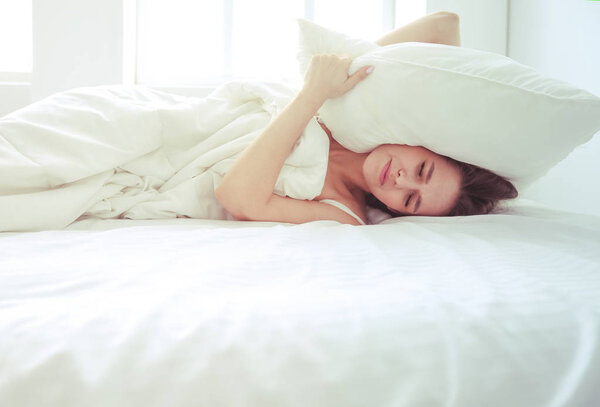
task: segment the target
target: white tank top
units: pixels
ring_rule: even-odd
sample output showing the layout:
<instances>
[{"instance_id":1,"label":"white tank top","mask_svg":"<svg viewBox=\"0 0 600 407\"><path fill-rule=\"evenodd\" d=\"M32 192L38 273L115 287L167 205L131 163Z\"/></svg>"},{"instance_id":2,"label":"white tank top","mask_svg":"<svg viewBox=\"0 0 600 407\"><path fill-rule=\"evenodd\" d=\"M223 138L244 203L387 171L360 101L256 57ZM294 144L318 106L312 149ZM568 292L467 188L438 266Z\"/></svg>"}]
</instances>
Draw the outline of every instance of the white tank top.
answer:
<instances>
[{"instance_id":1,"label":"white tank top","mask_svg":"<svg viewBox=\"0 0 600 407\"><path fill-rule=\"evenodd\" d=\"M345 205L337 201L330 199L325 199L318 201L325 203L330 204L342 210L350 215L356 219L361 225L365 225L365 222L357 215L353 212Z\"/></svg>"}]
</instances>

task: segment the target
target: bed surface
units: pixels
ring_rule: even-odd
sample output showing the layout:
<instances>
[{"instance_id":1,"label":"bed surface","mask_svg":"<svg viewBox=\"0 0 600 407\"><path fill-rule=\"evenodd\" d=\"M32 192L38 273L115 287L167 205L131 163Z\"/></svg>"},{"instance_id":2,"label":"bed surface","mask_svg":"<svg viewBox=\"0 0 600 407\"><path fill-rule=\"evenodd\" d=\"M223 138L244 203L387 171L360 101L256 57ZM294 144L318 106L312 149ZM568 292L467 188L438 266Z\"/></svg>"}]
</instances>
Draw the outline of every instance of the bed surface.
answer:
<instances>
[{"instance_id":1,"label":"bed surface","mask_svg":"<svg viewBox=\"0 0 600 407\"><path fill-rule=\"evenodd\" d=\"M85 220L58 231L0 234L0 405L5 406L226 406L594 406L600 399L600 218L523 205L504 214L453 218L416 217L390 220L377 225L355 227L326 221L299 225L180 219L155 221Z\"/></svg>"}]
</instances>

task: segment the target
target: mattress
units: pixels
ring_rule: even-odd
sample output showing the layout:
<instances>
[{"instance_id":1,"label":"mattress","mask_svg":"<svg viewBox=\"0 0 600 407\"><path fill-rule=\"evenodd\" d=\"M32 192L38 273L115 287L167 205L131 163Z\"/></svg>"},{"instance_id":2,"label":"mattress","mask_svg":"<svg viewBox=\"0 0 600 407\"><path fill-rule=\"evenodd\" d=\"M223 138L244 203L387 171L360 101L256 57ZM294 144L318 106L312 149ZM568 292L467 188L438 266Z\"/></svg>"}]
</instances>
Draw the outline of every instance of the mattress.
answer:
<instances>
[{"instance_id":1,"label":"mattress","mask_svg":"<svg viewBox=\"0 0 600 407\"><path fill-rule=\"evenodd\" d=\"M61 230L0 234L0 406L458 406L600 406L600 218L525 204L517 204L502 214L449 218L412 217L391 219L372 226L349 226L326 220L299 225L292 224L182 219L142 221L86 219Z\"/></svg>"}]
</instances>

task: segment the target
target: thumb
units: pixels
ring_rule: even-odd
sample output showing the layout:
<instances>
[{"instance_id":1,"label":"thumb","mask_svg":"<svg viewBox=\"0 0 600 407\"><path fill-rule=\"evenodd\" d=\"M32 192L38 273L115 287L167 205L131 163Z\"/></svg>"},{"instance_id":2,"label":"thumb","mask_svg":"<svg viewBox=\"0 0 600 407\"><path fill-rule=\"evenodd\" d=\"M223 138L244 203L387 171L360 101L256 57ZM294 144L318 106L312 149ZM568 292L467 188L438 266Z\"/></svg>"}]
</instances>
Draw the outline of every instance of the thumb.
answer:
<instances>
[{"instance_id":1,"label":"thumb","mask_svg":"<svg viewBox=\"0 0 600 407\"><path fill-rule=\"evenodd\" d=\"M365 66L358 70L353 74L349 76L344 84L344 93L350 90L357 84L364 79L373 71L374 67L372 66Z\"/></svg>"}]
</instances>

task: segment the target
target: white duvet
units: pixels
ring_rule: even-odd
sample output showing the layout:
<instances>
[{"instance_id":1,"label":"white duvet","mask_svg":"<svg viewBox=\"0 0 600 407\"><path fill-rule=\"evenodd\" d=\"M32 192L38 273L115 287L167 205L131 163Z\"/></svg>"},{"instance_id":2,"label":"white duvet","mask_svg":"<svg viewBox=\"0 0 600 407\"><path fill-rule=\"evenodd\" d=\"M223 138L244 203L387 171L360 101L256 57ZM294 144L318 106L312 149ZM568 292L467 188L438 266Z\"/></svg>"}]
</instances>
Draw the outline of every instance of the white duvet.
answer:
<instances>
[{"instance_id":1,"label":"white duvet","mask_svg":"<svg viewBox=\"0 0 600 407\"><path fill-rule=\"evenodd\" d=\"M118 86L82 88L54 95L0 119L0 231L30 231L62 228L79 218L112 218L151 219L185 217L208 219L232 219L214 198L214 190L234 160L296 93L293 89L282 84L234 82L222 87L206 98L188 98L158 92L147 88ZM299 199L311 199L320 194L325 180L329 143L327 136L316 122L312 120L284 165L275 188L275 193Z\"/></svg>"},{"instance_id":2,"label":"white duvet","mask_svg":"<svg viewBox=\"0 0 600 407\"><path fill-rule=\"evenodd\" d=\"M88 219L74 223L67 230L0 234L0 405L9 407L69 406L236 406L559 407L595 407L600 399L600 218L521 206L505 214L449 218L411 217L358 228L326 220L302 225L183 219L148 221Z\"/></svg>"}]
</instances>

